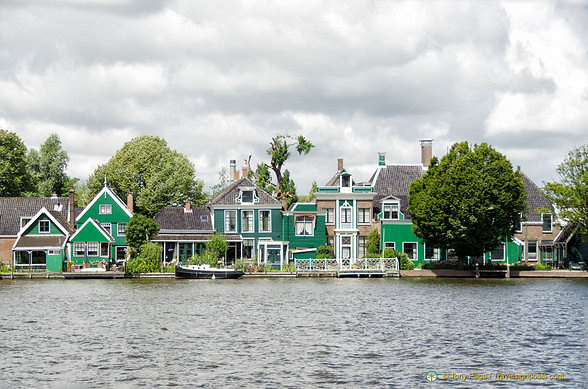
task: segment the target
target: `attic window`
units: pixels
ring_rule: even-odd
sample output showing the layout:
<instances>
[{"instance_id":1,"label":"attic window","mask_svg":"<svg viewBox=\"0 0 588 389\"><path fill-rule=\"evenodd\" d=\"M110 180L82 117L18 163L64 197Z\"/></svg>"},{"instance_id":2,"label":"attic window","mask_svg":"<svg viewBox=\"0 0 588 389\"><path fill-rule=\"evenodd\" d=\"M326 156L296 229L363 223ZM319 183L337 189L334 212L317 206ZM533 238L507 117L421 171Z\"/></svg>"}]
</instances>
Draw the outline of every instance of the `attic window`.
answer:
<instances>
[{"instance_id":1,"label":"attic window","mask_svg":"<svg viewBox=\"0 0 588 389\"><path fill-rule=\"evenodd\" d=\"M21 217L20 228L23 228L32 218L30 217Z\"/></svg>"},{"instance_id":2,"label":"attic window","mask_svg":"<svg viewBox=\"0 0 588 389\"><path fill-rule=\"evenodd\" d=\"M399 219L399 205L397 204L384 204L383 207L383 219L388 220L392 219L395 220Z\"/></svg>"},{"instance_id":3,"label":"attic window","mask_svg":"<svg viewBox=\"0 0 588 389\"><path fill-rule=\"evenodd\" d=\"M203 222L207 222L208 220L208 216L204 215L201 216L201 221Z\"/></svg>"},{"instance_id":4,"label":"attic window","mask_svg":"<svg viewBox=\"0 0 588 389\"><path fill-rule=\"evenodd\" d=\"M236 200L237 203L242 204L251 204L258 203L259 199L256 194L254 188L241 188L239 196Z\"/></svg>"},{"instance_id":5,"label":"attic window","mask_svg":"<svg viewBox=\"0 0 588 389\"><path fill-rule=\"evenodd\" d=\"M110 204L100 204L99 207L99 214L102 215L112 214L112 205Z\"/></svg>"},{"instance_id":6,"label":"attic window","mask_svg":"<svg viewBox=\"0 0 588 389\"><path fill-rule=\"evenodd\" d=\"M54 204L53 209L54 211L61 212L63 207L63 204L59 203L55 203L57 204Z\"/></svg>"},{"instance_id":7,"label":"attic window","mask_svg":"<svg viewBox=\"0 0 588 389\"><path fill-rule=\"evenodd\" d=\"M351 187L351 175L347 174L341 176L341 187Z\"/></svg>"}]
</instances>

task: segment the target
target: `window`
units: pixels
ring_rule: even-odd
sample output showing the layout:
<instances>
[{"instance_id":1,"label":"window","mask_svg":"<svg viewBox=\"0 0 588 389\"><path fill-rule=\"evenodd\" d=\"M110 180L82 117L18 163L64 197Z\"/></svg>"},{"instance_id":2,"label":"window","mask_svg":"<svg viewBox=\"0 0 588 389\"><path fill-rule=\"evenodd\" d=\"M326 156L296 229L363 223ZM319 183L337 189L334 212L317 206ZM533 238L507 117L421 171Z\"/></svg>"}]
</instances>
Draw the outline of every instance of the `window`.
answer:
<instances>
[{"instance_id":1,"label":"window","mask_svg":"<svg viewBox=\"0 0 588 389\"><path fill-rule=\"evenodd\" d=\"M100 204L99 207L99 214L102 215L107 215L112 214L112 205L110 204Z\"/></svg>"},{"instance_id":2,"label":"window","mask_svg":"<svg viewBox=\"0 0 588 389\"><path fill-rule=\"evenodd\" d=\"M295 232L296 236L314 236L314 216L304 215L300 215L296 216L295 227Z\"/></svg>"},{"instance_id":3,"label":"window","mask_svg":"<svg viewBox=\"0 0 588 389\"><path fill-rule=\"evenodd\" d=\"M341 208L341 223L351 223L351 208L347 206Z\"/></svg>"},{"instance_id":4,"label":"window","mask_svg":"<svg viewBox=\"0 0 588 389\"><path fill-rule=\"evenodd\" d=\"M50 231L50 225L49 220L40 220L39 223L39 232L42 233L49 233Z\"/></svg>"},{"instance_id":5,"label":"window","mask_svg":"<svg viewBox=\"0 0 588 389\"><path fill-rule=\"evenodd\" d=\"M87 245L87 255L90 256L98 256L98 250L99 246L98 242L88 242Z\"/></svg>"},{"instance_id":6,"label":"window","mask_svg":"<svg viewBox=\"0 0 588 389\"><path fill-rule=\"evenodd\" d=\"M84 242L75 242L74 245L74 255L77 256L84 256L85 254L85 247Z\"/></svg>"},{"instance_id":7,"label":"window","mask_svg":"<svg viewBox=\"0 0 588 389\"><path fill-rule=\"evenodd\" d=\"M388 220L393 219L398 219L399 217L399 208L398 204L384 204L383 209L384 207L384 211L383 218Z\"/></svg>"},{"instance_id":8,"label":"window","mask_svg":"<svg viewBox=\"0 0 588 389\"><path fill-rule=\"evenodd\" d=\"M412 260L416 260L418 259L417 254L417 243L411 242L404 242L403 245L403 252L408 255L408 257Z\"/></svg>"},{"instance_id":9,"label":"window","mask_svg":"<svg viewBox=\"0 0 588 389\"><path fill-rule=\"evenodd\" d=\"M349 236L342 236L341 239L341 258L346 259L350 259L351 257L351 237Z\"/></svg>"},{"instance_id":10,"label":"window","mask_svg":"<svg viewBox=\"0 0 588 389\"><path fill-rule=\"evenodd\" d=\"M253 203L253 191L243 191L242 194L242 203Z\"/></svg>"},{"instance_id":11,"label":"window","mask_svg":"<svg viewBox=\"0 0 588 389\"><path fill-rule=\"evenodd\" d=\"M490 259L494 261L500 261L504 260L504 244L500 243L502 244L500 244L490 252Z\"/></svg>"},{"instance_id":12,"label":"window","mask_svg":"<svg viewBox=\"0 0 588 389\"><path fill-rule=\"evenodd\" d=\"M332 248L335 246L334 241L334 236L327 236L326 241L326 245Z\"/></svg>"},{"instance_id":13,"label":"window","mask_svg":"<svg viewBox=\"0 0 588 389\"><path fill-rule=\"evenodd\" d=\"M243 258L252 258L253 248L254 244L254 240L252 239L244 239L243 242Z\"/></svg>"},{"instance_id":14,"label":"window","mask_svg":"<svg viewBox=\"0 0 588 389\"><path fill-rule=\"evenodd\" d=\"M111 234L111 223L100 223L101 227L105 230L110 234Z\"/></svg>"},{"instance_id":15,"label":"window","mask_svg":"<svg viewBox=\"0 0 588 389\"><path fill-rule=\"evenodd\" d=\"M549 246L542 248L542 250L544 254L544 259L547 261L552 261L553 259L553 248Z\"/></svg>"},{"instance_id":16,"label":"window","mask_svg":"<svg viewBox=\"0 0 588 389\"><path fill-rule=\"evenodd\" d=\"M431 245L425 244L425 258L431 260L438 260L439 258L439 250L435 248Z\"/></svg>"},{"instance_id":17,"label":"window","mask_svg":"<svg viewBox=\"0 0 588 389\"><path fill-rule=\"evenodd\" d=\"M59 250L48 250L48 255L57 255L61 254L61 251Z\"/></svg>"},{"instance_id":18,"label":"window","mask_svg":"<svg viewBox=\"0 0 588 389\"><path fill-rule=\"evenodd\" d=\"M368 239L368 237L366 236L359 236L358 239L358 256L359 258L363 258L367 252L366 247Z\"/></svg>"},{"instance_id":19,"label":"window","mask_svg":"<svg viewBox=\"0 0 588 389\"><path fill-rule=\"evenodd\" d=\"M117 235L120 236L125 236L128 223L118 223L117 226Z\"/></svg>"},{"instance_id":20,"label":"window","mask_svg":"<svg viewBox=\"0 0 588 389\"><path fill-rule=\"evenodd\" d=\"M389 249L395 250L395 242L384 242L384 250Z\"/></svg>"},{"instance_id":21,"label":"window","mask_svg":"<svg viewBox=\"0 0 588 389\"><path fill-rule=\"evenodd\" d=\"M235 210L225 210L225 232L237 232L237 211Z\"/></svg>"},{"instance_id":22,"label":"window","mask_svg":"<svg viewBox=\"0 0 588 389\"><path fill-rule=\"evenodd\" d=\"M455 249L448 249L447 252L447 260L457 260L458 258L457 254L456 253Z\"/></svg>"},{"instance_id":23,"label":"window","mask_svg":"<svg viewBox=\"0 0 588 389\"><path fill-rule=\"evenodd\" d=\"M545 232L552 232L552 215L549 213L545 213L543 214L542 215L542 231Z\"/></svg>"},{"instance_id":24,"label":"window","mask_svg":"<svg viewBox=\"0 0 588 389\"><path fill-rule=\"evenodd\" d=\"M271 211L269 210L260 210L259 213L259 226L260 232L271 232Z\"/></svg>"},{"instance_id":25,"label":"window","mask_svg":"<svg viewBox=\"0 0 588 389\"><path fill-rule=\"evenodd\" d=\"M100 245L100 256L103 257L108 257L109 248L109 244L105 242L102 242Z\"/></svg>"},{"instance_id":26,"label":"window","mask_svg":"<svg viewBox=\"0 0 588 389\"><path fill-rule=\"evenodd\" d=\"M528 255L527 259L530 260L536 260L537 258L537 241L528 241L527 244L527 251Z\"/></svg>"},{"instance_id":27,"label":"window","mask_svg":"<svg viewBox=\"0 0 588 389\"><path fill-rule=\"evenodd\" d=\"M247 211L242 211L242 227L241 231L244 232L254 232L253 217L253 213L252 209Z\"/></svg>"},{"instance_id":28,"label":"window","mask_svg":"<svg viewBox=\"0 0 588 389\"><path fill-rule=\"evenodd\" d=\"M334 212L334 208L325 208L322 210L326 211L326 224L334 224L335 222Z\"/></svg>"},{"instance_id":29,"label":"window","mask_svg":"<svg viewBox=\"0 0 588 389\"><path fill-rule=\"evenodd\" d=\"M522 222L523 216L521 213L519 216L519 220L516 222L514 226L515 232L522 232Z\"/></svg>"},{"instance_id":30,"label":"window","mask_svg":"<svg viewBox=\"0 0 588 389\"><path fill-rule=\"evenodd\" d=\"M29 217L21 217L20 224L20 228L22 228L33 218Z\"/></svg>"},{"instance_id":31,"label":"window","mask_svg":"<svg viewBox=\"0 0 588 389\"><path fill-rule=\"evenodd\" d=\"M370 208L359 208L358 211L358 223L363 224L369 224L371 221L371 215Z\"/></svg>"},{"instance_id":32,"label":"window","mask_svg":"<svg viewBox=\"0 0 588 389\"><path fill-rule=\"evenodd\" d=\"M351 176L347 174L341 176L341 186L344 187L351 187Z\"/></svg>"}]
</instances>

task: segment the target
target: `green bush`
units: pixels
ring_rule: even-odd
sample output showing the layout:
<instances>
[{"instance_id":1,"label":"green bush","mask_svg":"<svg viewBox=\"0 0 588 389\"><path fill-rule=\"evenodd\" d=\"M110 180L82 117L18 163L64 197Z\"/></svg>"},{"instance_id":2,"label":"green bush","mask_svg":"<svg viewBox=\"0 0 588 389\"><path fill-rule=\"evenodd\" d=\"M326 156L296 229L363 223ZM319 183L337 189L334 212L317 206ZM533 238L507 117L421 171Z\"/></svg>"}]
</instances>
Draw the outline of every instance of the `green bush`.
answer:
<instances>
[{"instance_id":1,"label":"green bush","mask_svg":"<svg viewBox=\"0 0 588 389\"><path fill-rule=\"evenodd\" d=\"M333 249L329 246L320 246L317 248L316 255L316 259L329 259L334 258Z\"/></svg>"},{"instance_id":2,"label":"green bush","mask_svg":"<svg viewBox=\"0 0 588 389\"><path fill-rule=\"evenodd\" d=\"M6 273L11 272L11 267L4 264L5 263L0 262L0 273Z\"/></svg>"},{"instance_id":3,"label":"green bush","mask_svg":"<svg viewBox=\"0 0 588 389\"><path fill-rule=\"evenodd\" d=\"M540 263L539 263L534 266L534 270L539 270L537 271L546 270L551 270L551 266L546 266Z\"/></svg>"},{"instance_id":4,"label":"green bush","mask_svg":"<svg viewBox=\"0 0 588 389\"><path fill-rule=\"evenodd\" d=\"M126 272L130 274L159 272L161 265L161 258L162 246L159 244L151 242L147 242L141 246L136 256L128 261L126 265Z\"/></svg>"},{"instance_id":5,"label":"green bush","mask_svg":"<svg viewBox=\"0 0 588 389\"><path fill-rule=\"evenodd\" d=\"M400 265L400 270L414 270L414 263L411 261L406 253L398 253L398 257Z\"/></svg>"}]
</instances>

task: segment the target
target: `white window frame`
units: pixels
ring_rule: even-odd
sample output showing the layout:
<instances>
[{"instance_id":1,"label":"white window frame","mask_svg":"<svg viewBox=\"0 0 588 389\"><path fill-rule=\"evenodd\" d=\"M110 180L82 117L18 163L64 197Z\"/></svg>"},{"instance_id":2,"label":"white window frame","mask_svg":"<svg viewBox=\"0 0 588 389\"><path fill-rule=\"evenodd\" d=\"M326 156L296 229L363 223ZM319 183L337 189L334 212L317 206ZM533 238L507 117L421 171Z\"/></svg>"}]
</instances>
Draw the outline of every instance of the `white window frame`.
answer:
<instances>
[{"instance_id":1,"label":"white window frame","mask_svg":"<svg viewBox=\"0 0 588 389\"><path fill-rule=\"evenodd\" d=\"M109 246L107 242L102 242L99 244L100 248L100 256L103 257L108 257L109 255ZM103 251L103 247L106 247L105 254Z\"/></svg>"},{"instance_id":2,"label":"white window frame","mask_svg":"<svg viewBox=\"0 0 588 389\"><path fill-rule=\"evenodd\" d=\"M368 236L358 236L358 241L357 239L358 245L358 258L362 258L367 254L367 250Z\"/></svg>"},{"instance_id":3,"label":"white window frame","mask_svg":"<svg viewBox=\"0 0 588 389\"><path fill-rule=\"evenodd\" d=\"M119 223L121 222L117 223L117 236L125 236L126 234L126 230L128 226L128 223Z\"/></svg>"},{"instance_id":4,"label":"white window frame","mask_svg":"<svg viewBox=\"0 0 588 389\"><path fill-rule=\"evenodd\" d=\"M408 255L408 254L406 251L406 245L410 244L414 244L415 247L414 252L414 258L411 258L409 255L409 259L414 260L418 260L418 242L403 242L402 245L402 252Z\"/></svg>"},{"instance_id":5,"label":"white window frame","mask_svg":"<svg viewBox=\"0 0 588 389\"><path fill-rule=\"evenodd\" d=\"M326 213L325 220L325 224L330 225L334 225L335 223L335 208L323 208L323 209Z\"/></svg>"},{"instance_id":6,"label":"white window frame","mask_svg":"<svg viewBox=\"0 0 588 389\"><path fill-rule=\"evenodd\" d=\"M506 256L505 254L506 246L504 243L500 243L500 245L502 248L502 258L493 258L492 253L493 253L495 249L491 250L490 249L489 256L491 261L495 261L499 260L504 261Z\"/></svg>"},{"instance_id":7,"label":"white window frame","mask_svg":"<svg viewBox=\"0 0 588 389\"><path fill-rule=\"evenodd\" d=\"M271 232L272 230L272 219L271 210L259 210L259 232ZM268 229L263 229L263 221L262 223L264 213L267 213L268 217Z\"/></svg>"},{"instance_id":8,"label":"white window frame","mask_svg":"<svg viewBox=\"0 0 588 389\"><path fill-rule=\"evenodd\" d=\"M364 225L368 225L371 224L371 208L358 208L358 224ZM366 217L365 210L367 210L367 219L366 221Z\"/></svg>"},{"instance_id":9,"label":"white window frame","mask_svg":"<svg viewBox=\"0 0 588 389\"><path fill-rule=\"evenodd\" d=\"M514 226L515 232L519 232L518 233L522 232L523 215L521 212L519 215L519 224Z\"/></svg>"},{"instance_id":10,"label":"white window frame","mask_svg":"<svg viewBox=\"0 0 588 389\"><path fill-rule=\"evenodd\" d=\"M100 223L101 227L106 231L112 236L112 223Z\"/></svg>"},{"instance_id":11,"label":"white window frame","mask_svg":"<svg viewBox=\"0 0 588 389\"><path fill-rule=\"evenodd\" d=\"M32 220L32 217L20 217L20 229L21 229Z\"/></svg>"},{"instance_id":12,"label":"white window frame","mask_svg":"<svg viewBox=\"0 0 588 389\"><path fill-rule=\"evenodd\" d=\"M527 241L527 260L537 260L538 258L538 242L535 240L531 240L533 241ZM534 242L535 251L534 252L534 257L531 257L531 253L530 248L532 245L529 243Z\"/></svg>"},{"instance_id":13,"label":"white window frame","mask_svg":"<svg viewBox=\"0 0 588 389\"><path fill-rule=\"evenodd\" d=\"M99 215L111 215L112 213L112 204L99 204Z\"/></svg>"},{"instance_id":14,"label":"white window frame","mask_svg":"<svg viewBox=\"0 0 588 389\"><path fill-rule=\"evenodd\" d=\"M352 176L348 174L342 174L340 177L340 187L345 188L351 188L352 186Z\"/></svg>"},{"instance_id":15,"label":"white window frame","mask_svg":"<svg viewBox=\"0 0 588 389\"><path fill-rule=\"evenodd\" d=\"M238 210L225 210L224 213L224 223L225 231L223 232L229 233L233 233L237 232L238 228L237 211ZM229 218L232 213L234 216L234 229L229 229L229 221L228 216Z\"/></svg>"},{"instance_id":16,"label":"white window frame","mask_svg":"<svg viewBox=\"0 0 588 389\"><path fill-rule=\"evenodd\" d=\"M301 236L305 237L314 236L315 218L314 216L303 215L295 216L295 236ZM300 230L298 226L299 224L303 224L303 228Z\"/></svg>"},{"instance_id":17,"label":"white window frame","mask_svg":"<svg viewBox=\"0 0 588 389\"><path fill-rule=\"evenodd\" d=\"M246 233L254 233L255 231L254 220L254 211L252 210L242 210L241 213L241 232Z\"/></svg>"},{"instance_id":18,"label":"white window frame","mask_svg":"<svg viewBox=\"0 0 588 389\"><path fill-rule=\"evenodd\" d=\"M40 234L49 234L51 230L50 225L50 221L48 220L39 220L39 226L38 230ZM46 225L46 232L43 228L42 230L42 225Z\"/></svg>"},{"instance_id":19,"label":"white window frame","mask_svg":"<svg viewBox=\"0 0 588 389\"><path fill-rule=\"evenodd\" d=\"M543 213L541 214L542 226L542 232L552 232L553 230L553 217L551 213ZM545 227L545 220L544 218L548 215L549 217L549 230L546 230Z\"/></svg>"},{"instance_id":20,"label":"white window frame","mask_svg":"<svg viewBox=\"0 0 588 389\"><path fill-rule=\"evenodd\" d=\"M399 220L400 212L400 208L398 203L384 203L383 206L383 219L386 220ZM396 213L396 217L393 217L394 212ZM388 212L388 217L386 214Z\"/></svg>"},{"instance_id":21,"label":"white window frame","mask_svg":"<svg viewBox=\"0 0 588 389\"><path fill-rule=\"evenodd\" d=\"M84 256L85 254L85 243L83 242L74 242L73 255L76 256Z\"/></svg>"},{"instance_id":22,"label":"white window frame","mask_svg":"<svg viewBox=\"0 0 588 389\"><path fill-rule=\"evenodd\" d=\"M437 248L435 248L434 245L432 249L433 251L433 257L429 258L428 256L427 258L427 248L428 250L429 246L432 246L425 243L424 246L424 259L430 260L434 260L436 261L440 260L440 250Z\"/></svg>"},{"instance_id":23,"label":"white window frame","mask_svg":"<svg viewBox=\"0 0 588 389\"><path fill-rule=\"evenodd\" d=\"M395 247L395 242L384 242L383 248L384 250L389 249L396 250Z\"/></svg>"},{"instance_id":24,"label":"white window frame","mask_svg":"<svg viewBox=\"0 0 588 389\"><path fill-rule=\"evenodd\" d=\"M100 252L100 246L99 242L87 242L87 253L88 257L98 257Z\"/></svg>"}]
</instances>

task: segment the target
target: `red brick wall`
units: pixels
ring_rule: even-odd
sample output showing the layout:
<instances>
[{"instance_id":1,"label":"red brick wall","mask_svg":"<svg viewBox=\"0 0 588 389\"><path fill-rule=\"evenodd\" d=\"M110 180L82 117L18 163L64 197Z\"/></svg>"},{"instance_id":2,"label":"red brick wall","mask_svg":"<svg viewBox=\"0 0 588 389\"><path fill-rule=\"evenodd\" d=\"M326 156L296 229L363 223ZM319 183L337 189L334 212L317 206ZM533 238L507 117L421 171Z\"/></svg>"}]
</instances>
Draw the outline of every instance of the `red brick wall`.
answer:
<instances>
[{"instance_id":1,"label":"red brick wall","mask_svg":"<svg viewBox=\"0 0 588 389\"><path fill-rule=\"evenodd\" d=\"M12 237L10 238L0 238L0 261L5 264L10 264L12 261L12 247L17 239Z\"/></svg>"}]
</instances>

